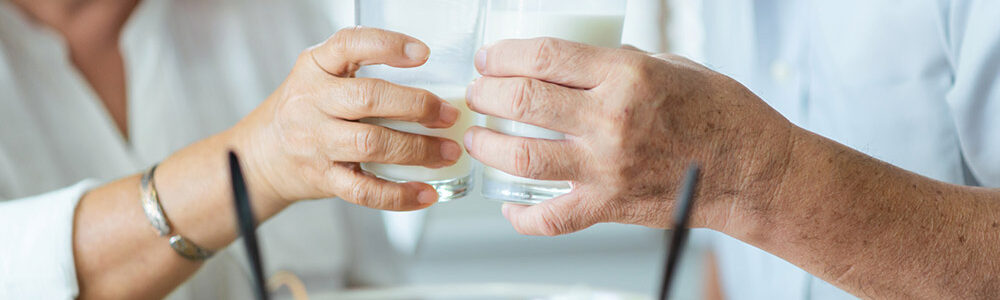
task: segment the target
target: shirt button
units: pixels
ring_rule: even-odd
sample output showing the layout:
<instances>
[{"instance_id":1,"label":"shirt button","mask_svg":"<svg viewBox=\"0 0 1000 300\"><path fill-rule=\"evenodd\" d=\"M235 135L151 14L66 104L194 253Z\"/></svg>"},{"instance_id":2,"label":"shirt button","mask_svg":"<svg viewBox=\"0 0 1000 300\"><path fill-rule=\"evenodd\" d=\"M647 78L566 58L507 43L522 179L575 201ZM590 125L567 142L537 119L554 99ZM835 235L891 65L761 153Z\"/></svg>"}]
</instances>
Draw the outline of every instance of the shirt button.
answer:
<instances>
[{"instance_id":1,"label":"shirt button","mask_svg":"<svg viewBox=\"0 0 1000 300\"><path fill-rule=\"evenodd\" d=\"M781 60L775 60L771 65L770 71L772 78L776 83L781 84L785 84L790 80L791 76L791 69L789 65L785 62Z\"/></svg>"}]
</instances>

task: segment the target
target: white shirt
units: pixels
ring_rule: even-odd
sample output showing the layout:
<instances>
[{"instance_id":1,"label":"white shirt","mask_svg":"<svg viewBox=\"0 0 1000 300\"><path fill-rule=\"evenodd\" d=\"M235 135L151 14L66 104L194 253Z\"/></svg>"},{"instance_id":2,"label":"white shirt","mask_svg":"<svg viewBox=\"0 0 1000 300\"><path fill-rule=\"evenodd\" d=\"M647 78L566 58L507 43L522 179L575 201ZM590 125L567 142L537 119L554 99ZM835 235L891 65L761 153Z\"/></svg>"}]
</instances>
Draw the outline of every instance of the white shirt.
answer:
<instances>
[{"instance_id":1,"label":"white shirt","mask_svg":"<svg viewBox=\"0 0 1000 300\"><path fill-rule=\"evenodd\" d=\"M971 1L927 0L912 1L822 0L705 1L702 12L705 28L705 64L740 81L796 124L892 164L934 179L961 184L979 184L992 187L1000 186L1000 22L1000 1ZM726 295L734 299L832 299L853 297L781 259L719 233L715 245Z\"/></svg>"},{"instance_id":2,"label":"white shirt","mask_svg":"<svg viewBox=\"0 0 1000 300\"><path fill-rule=\"evenodd\" d=\"M130 142L123 139L93 90L68 59L67 47L57 33L31 20L13 4L0 0L0 299L54 299L74 297L78 291L72 246L73 209L82 194L101 183L140 171L189 144L231 126L265 99L288 74L299 51L322 41L339 28L350 24L351 18L342 18L335 25L327 12L336 8L341 16L351 16L351 1L332 2L244 0L143 0L124 28L120 45L126 69ZM393 261L378 214L334 199L298 203L262 225L259 232L267 271L289 270L303 278L311 293L338 288L348 283L377 284L394 280ZM236 242L207 262L196 275L172 294L170 298L251 298L250 282L243 251Z\"/></svg>"}]
</instances>

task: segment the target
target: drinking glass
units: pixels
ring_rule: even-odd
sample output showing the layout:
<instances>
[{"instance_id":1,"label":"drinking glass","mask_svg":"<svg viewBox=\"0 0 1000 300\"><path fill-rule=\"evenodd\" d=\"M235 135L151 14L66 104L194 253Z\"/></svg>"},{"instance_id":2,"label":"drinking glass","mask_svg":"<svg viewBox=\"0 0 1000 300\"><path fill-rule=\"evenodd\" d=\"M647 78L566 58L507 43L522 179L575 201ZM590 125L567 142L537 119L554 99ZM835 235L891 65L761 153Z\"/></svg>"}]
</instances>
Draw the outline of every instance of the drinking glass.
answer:
<instances>
[{"instance_id":1,"label":"drinking glass","mask_svg":"<svg viewBox=\"0 0 1000 300\"><path fill-rule=\"evenodd\" d=\"M400 131L447 138L455 141L462 145L464 132L474 123L475 115L469 110L465 100L466 87L474 77L473 57L480 43L482 15L485 7L483 1L473 0L360 0L355 2L357 25L379 28L400 32L419 39L428 45L431 51L428 61L422 66L415 68L395 68L384 66L365 66L358 72L358 76L380 78L398 84L426 89L444 99L462 112L454 127L440 129L428 129L417 123L377 118L362 119L362 122L379 125ZM363 163L362 168L384 179L395 181L421 181L432 185L437 191L442 202L462 197L473 187L473 163L465 152L454 165L435 169L423 167L372 163Z\"/></svg>"},{"instance_id":2,"label":"drinking glass","mask_svg":"<svg viewBox=\"0 0 1000 300\"><path fill-rule=\"evenodd\" d=\"M619 0L489 0L487 5L484 38L485 45L503 39L521 38L552 37L603 47L618 48L620 44L627 1ZM490 167L484 167L482 196L492 199L525 204L533 204L565 194L572 189L568 181L547 181L518 177ZM486 127L508 135L546 139L564 139L562 133L519 122L488 116L486 120Z\"/></svg>"}]
</instances>

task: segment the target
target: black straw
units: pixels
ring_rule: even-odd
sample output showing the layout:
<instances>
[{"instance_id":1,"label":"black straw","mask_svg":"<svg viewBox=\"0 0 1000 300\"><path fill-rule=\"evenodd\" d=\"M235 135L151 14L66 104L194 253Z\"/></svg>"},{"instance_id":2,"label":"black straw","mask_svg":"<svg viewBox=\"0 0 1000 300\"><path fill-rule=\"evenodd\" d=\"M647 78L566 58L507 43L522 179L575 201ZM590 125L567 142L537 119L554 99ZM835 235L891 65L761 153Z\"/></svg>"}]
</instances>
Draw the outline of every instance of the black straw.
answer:
<instances>
[{"instance_id":1,"label":"black straw","mask_svg":"<svg viewBox=\"0 0 1000 300\"><path fill-rule=\"evenodd\" d=\"M257 237L255 233L255 222L250 203L245 181L238 158L233 151L229 151L229 158L230 172L236 212L238 219L238 225L240 233L243 238L243 243L250 261L250 265L254 278L256 299L261 300L269 299L262 269L262 262Z\"/></svg>"},{"instance_id":2,"label":"black straw","mask_svg":"<svg viewBox=\"0 0 1000 300\"><path fill-rule=\"evenodd\" d=\"M698 179L700 168L696 163L692 163L688 169L678 199L676 203L675 216L673 220L672 233L670 236L666 258L663 280L661 284L660 295L659 299L667 300L669 294L671 285L678 262L685 243L688 232L688 226L693 206L693 198Z\"/></svg>"}]
</instances>

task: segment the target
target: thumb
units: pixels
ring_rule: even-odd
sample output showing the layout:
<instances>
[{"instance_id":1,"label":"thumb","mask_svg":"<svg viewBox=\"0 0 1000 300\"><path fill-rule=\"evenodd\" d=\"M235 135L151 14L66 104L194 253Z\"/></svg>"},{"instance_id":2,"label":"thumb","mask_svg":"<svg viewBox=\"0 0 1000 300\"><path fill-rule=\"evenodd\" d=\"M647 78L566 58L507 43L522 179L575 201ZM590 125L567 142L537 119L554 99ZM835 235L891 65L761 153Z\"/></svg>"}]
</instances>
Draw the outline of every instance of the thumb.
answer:
<instances>
[{"instance_id":1,"label":"thumb","mask_svg":"<svg viewBox=\"0 0 1000 300\"><path fill-rule=\"evenodd\" d=\"M323 70L332 75L342 77L350 76L362 66L378 64L384 64L395 67L415 67L424 64L429 56L430 50L424 43L412 37L396 32L374 28L357 26L340 30L324 42L309 49L309 53L316 64Z\"/></svg>"},{"instance_id":2,"label":"thumb","mask_svg":"<svg viewBox=\"0 0 1000 300\"><path fill-rule=\"evenodd\" d=\"M594 214L583 211L582 205L578 205L579 199L576 193L572 193L548 200L536 205L530 206L509 203L505 203L502 208L503 215L519 233L527 235L536 235L553 236L571 233L587 228L596 223L593 218Z\"/></svg>"}]
</instances>

